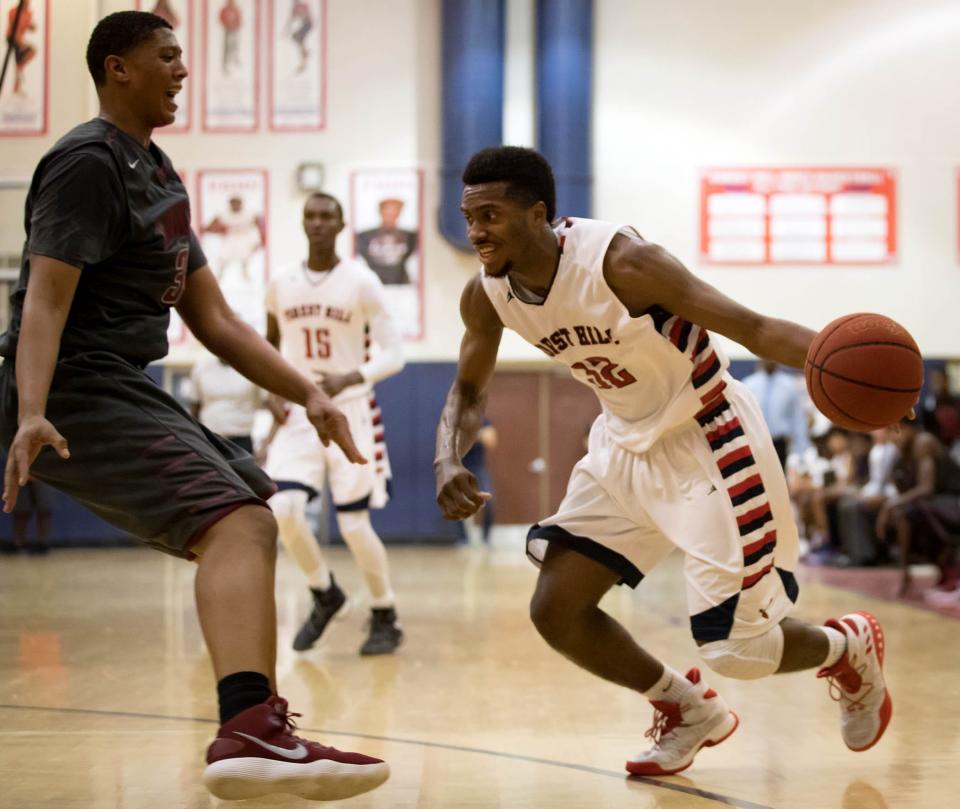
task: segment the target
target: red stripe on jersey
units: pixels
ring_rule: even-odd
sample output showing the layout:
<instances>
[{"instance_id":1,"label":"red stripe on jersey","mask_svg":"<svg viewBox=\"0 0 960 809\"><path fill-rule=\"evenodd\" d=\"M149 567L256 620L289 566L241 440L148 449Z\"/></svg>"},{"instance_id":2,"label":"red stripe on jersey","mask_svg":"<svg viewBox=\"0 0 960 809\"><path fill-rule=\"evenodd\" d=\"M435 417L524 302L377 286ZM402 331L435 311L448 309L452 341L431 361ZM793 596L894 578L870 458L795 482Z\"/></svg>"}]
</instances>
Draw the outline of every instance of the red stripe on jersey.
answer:
<instances>
[{"instance_id":1,"label":"red stripe on jersey","mask_svg":"<svg viewBox=\"0 0 960 809\"><path fill-rule=\"evenodd\" d=\"M728 489L728 494L732 497L736 497L749 489L759 484L763 484L759 474L755 474L747 478L743 481L729 488Z\"/></svg>"},{"instance_id":2,"label":"red stripe on jersey","mask_svg":"<svg viewBox=\"0 0 960 809\"><path fill-rule=\"evenodd\" d=\"M678 317L670 331L669 338L671 342L674 346L679 347L679 339L680 333L686 322L682 318Z\"/></svg>"},{"instance_id":3,"label":"red stripe on jersey","mask_svg":"<svg viewBox=\"0 0 960 809\"><path fill-rule=\"evenodd\" d=\"M749 445L737 449L718 459L717 464L721 470L733 463L739 460L751 456L751 451Z\"/></svg>"},{"instance_id":4,"label":"red stripe on jersey","mask_svg":"<svg viewBox=\"0 0 960 809\"><path fill-rule=\"evenodd\" d=\"M725 435L731 431L741 426L738 418L734 417L732 420L725 424L706 434L708 441L713 441Z\"/></svg>"},{"instance_id":5,"label":"red stripe on jersey","mask_svg":"<svg viewBox=\"0 0 960 809\"><path fill-rule=\"evenodd\" d=\"M380 425L382 420L380 416L377 416L373 417L372 422L373 426L378 426Z\"/></svg>"},{"instance_id":6,"label":"red stripe on jersey","mask_svg":"<svg viewBox=\"0 0 960 809\"><path fill-rule=\"evenodd\" d=\"M743 555L746 557L760 549L771 542L776 542L777 536L776 530L774 529L764 535L764 537L743 547Z\"/></svg>"},{"instance_id":7,"label":"red stripe on jersey","mask_svg":"<svg viewBox=\"0 0 960 809\"><path fill-rule=\"evenodd\" d=\"M709 391L700 397L701 401L705 404L705 408L698 413L698 415L711 406L712 406L714 400L721 395L726 386L726 381L721 381Z\"/></svg>"},{"instance_id":8,"label":"red stripe on jersey","mask_svg":"<svg viewBox=\"0 0 960 809\"><path fill-rule=\"evenodd\" d=\"M707 371L713 363L718 361L715 351L711 351L705 360L695 367L692 376L696 377Z\"/></svg>"},{"instance_id":9,"label":"red stripe on jersey","mask_svg":"<svg viewBox=\"0 0 960 809\"><path fill-rule=\"evenodd\" d=\"M374 439L377 443L383 441L384 437L384 433L383 431L375 432Z\"/></svg>"},{"instance_id":10,"label":"red stripe on jersey","mask_svg":"<svg viewBox=\"0 0 960 809\"><path fill-rule=\"evenodd\" d=\"M769 503L765 503L758 507L737 517L736 519L739 526L745 525L761 517L771 513Z\"/></svg>"},{"instance_id":11,"label":"red stripe on jersey","mask_svg":"<svg viewBox=\"0 0 960 809\"><path fill-rule=\"evenodd\" d=\"M752 586L764 576L771 571L773 567L773 563L772 562L758 572L749 576L745 577L742 581L741 589L745 590Z\"/></svg>"},{"instance_id":12,"label":"red stripe on jersey","mask_svg":"<svg viewBox=\"0 0 960 809\"><path fill-rule=\"evenodd\" d=\"M375 460L378 461L383 460L384 454L382 451L379 451L375 453Z\"/></svg>"}]
</instances>

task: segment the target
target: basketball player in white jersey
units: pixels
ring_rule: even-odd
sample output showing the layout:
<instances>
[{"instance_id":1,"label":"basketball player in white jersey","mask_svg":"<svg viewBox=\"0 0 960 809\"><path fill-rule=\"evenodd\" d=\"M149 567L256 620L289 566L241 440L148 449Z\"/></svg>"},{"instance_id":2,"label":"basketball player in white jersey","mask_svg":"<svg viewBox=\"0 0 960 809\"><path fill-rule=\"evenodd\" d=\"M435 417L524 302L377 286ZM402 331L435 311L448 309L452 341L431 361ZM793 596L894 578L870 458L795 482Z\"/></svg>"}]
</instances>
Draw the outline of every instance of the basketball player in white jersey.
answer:
<instances>
[{"instance_id":1,"label":"basketball player in white jersey","mask_svg":"<svg viewBox=\"0 0 960 809\"><path fill-rule=\"evenodd\" d=\"M267 337L293 366L316 381L345 414L359 447L373 462L361 468L349 463L337 445L324 446L311 431L303 407L287 405L269 448L265 469L280 489L269 501L278 522L281 541L306 576L315 606L292 642L298 652L311 648L347 600L324 560L306 518L306 505L328 481L341 534L364 575L370 593L372 610L369 635L359 651L365 655L392 653L402 640L384 545L370 523L369 508L382 508L388 500L387 483L390 475L379 412L373 394L373 383L399 372L404 364L399 333L385 306L381 282L362 262L337 257L335 239L344 227L342 208L335 198L319 192L306 199L302 224L310 246L307 261L281 270L267 287Z\"/></svg>"},{"instance_id":2,"label":"basketball player in white jersey","mask_svg":"<svg viewBox=\"0 0 960 809\"><path fill-rule=\"evenodd\" d=\"M448 519L463 520L482 507L487 497L460 460L476 438L503 328L511 328L594 389L603 408L590 433L588 454L576 465L558 512L535 525L528 534L527 553L541 569L530 609L533 622L549 645L593 674L643 694L654 704L653 747L627 760L629 773L664 776L687 768L700 748L724 741L740 721L695 668L684 675L659 662L598 606L603 595L618 582L634 586L677 546L684 552L686 587L692 633L706 665L725 676L748 679L818 667L841 706L843 739L852 750L866 750L879 740L891 716L891 701L882 675L883 637L879 622L866 612L854 612L815 628L788 617L797 598L798 541L782 470L757 404L747 390L726 373L727 362L707 330L723 333L762 357L800 368L815 333L801 326L755 314L699 280L665 250L641 238L633 228L587 219L564 219L554 226L555 191L551 166L536 152L515 147L496 147L476 153L463 173L462 211L483 271L464 288L460 307L465 326L458 371L439 423L435 467L440 508Z\"/></svg>"}]
</instances>

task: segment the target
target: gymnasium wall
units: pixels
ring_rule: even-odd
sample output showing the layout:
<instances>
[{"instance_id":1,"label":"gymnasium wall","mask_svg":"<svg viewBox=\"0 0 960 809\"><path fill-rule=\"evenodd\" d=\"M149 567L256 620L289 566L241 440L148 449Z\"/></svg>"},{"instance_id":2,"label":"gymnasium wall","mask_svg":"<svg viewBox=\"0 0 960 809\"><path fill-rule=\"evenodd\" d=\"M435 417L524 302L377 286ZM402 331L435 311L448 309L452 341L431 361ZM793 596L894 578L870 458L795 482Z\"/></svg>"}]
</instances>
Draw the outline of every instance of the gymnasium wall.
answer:
<instances>
[{"instance_id":1,"label":"gymnasium wall","mask_svg":"<svg viewBox=\"0 0 960 809\"><path fill-rule=\"evenodd\" d=\"M960 355L953 311L960 296L956 204L960 102L952 84L960 71L960 7L955 2L864 0L770 3L765 0L729 0L721 4L690 0L596 0L595 12L594 210L597 217L633 222L649 238L664 244L702 277L754 308L816 326L847 310L875 309L903 320L929 356ZM328 125L322 133L231 135L198 133L156 136L181 169L265 167L270 171L270 237L272 265L300 258L303 243L294 171L304 159L324 163L329 191L346 197L350 170L360 167L420 166L425 170L426 339L408 345L410 360L453 360L461 330L455 307L461 287L477 265L450 247L436 233L439 96L440 4L438 0L328 0ZM899 183L899 260L883 268L709 268L697 264L698 171L702 166L792 166L871 165L895 169ZM23 177L57 135L95 112L95 99L82 60L87 36L99 14L131 6L130 0L53 0L50 136L1 139L0 174ZM508 64L508 133L526 131L516 115L533 114L522 96L528 86ZM520 38L507 41L511 62L528 71L532 27L527 19ZM541 359L538 353L510 337L501 351L504 359ZM531 0L510 0L512 25L532 15Z\"/></svg>"}]
</instances>

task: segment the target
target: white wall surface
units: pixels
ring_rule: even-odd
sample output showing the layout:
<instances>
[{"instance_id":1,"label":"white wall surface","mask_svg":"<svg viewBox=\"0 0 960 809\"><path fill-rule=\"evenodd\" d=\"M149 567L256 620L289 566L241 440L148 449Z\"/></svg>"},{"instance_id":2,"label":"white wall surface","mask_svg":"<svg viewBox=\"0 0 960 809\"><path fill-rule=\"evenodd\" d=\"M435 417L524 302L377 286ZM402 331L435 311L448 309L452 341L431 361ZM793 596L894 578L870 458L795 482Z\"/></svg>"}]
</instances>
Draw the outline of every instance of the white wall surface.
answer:
<instances>
[{"instance_id":1,"label":"white wall surface","mask_svg":"<svg viewBox=\"0 0 960 809\"><path fill-rule=\"evenodd\" d=\"M956 166L960 166L960 101L955 86L960 67L960 3L931 0L723 0L595 0L595 216L633 223L649 238L662 243L701 276L752 308L817 327L844 312L875 309L903 321L930 356L960 356L960 265L957 258ZM195 105L193 133L156 137L192 181L198 169L263 167L270 170L270 240L272 265L301 258L304 242L299 224L302 196L295 187L295 167L304 160L325 165L328 190L346 201L350 170L360 167L419 166L425 170L426 340L408 345L409 360L455 359L461 330L456 312L460 289L477 264L448 246L436 233L437 173L440 147L440 0L328 0L328 99L326 131L312 134L201 135ZM898 263L885 268L713 268L697 266L698 171L704 166L873 166L895 168L899 182ZM97 111L83 59L87 36L101 13L133 6L117 0L53 0L50 137L0 139L0 176L25 176L56 137ZM539 353L509 335L500 353L504 359L540 359ZM195 71L194 101L199 99L199 71Z\"/></svg>"}]
</instances>

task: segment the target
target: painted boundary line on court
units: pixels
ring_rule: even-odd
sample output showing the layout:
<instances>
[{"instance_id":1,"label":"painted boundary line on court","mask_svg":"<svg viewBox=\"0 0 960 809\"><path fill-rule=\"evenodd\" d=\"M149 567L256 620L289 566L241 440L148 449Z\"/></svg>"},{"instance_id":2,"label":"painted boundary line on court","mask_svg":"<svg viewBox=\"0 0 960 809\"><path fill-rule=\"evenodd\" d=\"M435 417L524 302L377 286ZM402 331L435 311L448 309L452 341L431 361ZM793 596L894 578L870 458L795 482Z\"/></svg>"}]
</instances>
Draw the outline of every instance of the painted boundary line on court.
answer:
<instances>
[{"instance_id":1,"label":"painted boundary line on court","mask_svg":"<svg viewBox=\"0 0 960 809\"><path fill-rule=\"evenodd\" d=\"M628 775L624 772L607 770L583 765L493 750L411 739L352 732L299 727L298 731L326 736L340 736L402 744L496 757L511 760L538 764L621 779L629 782L638 783L702 798L740 809L774 809L768 806L680 784L675 784L647 777ZM107 710L8 704L0 704L0 709L28 711L43 711L89 715L199 723L218 725L217 720L205 718Z\"/></svg>"}]
</instances>

